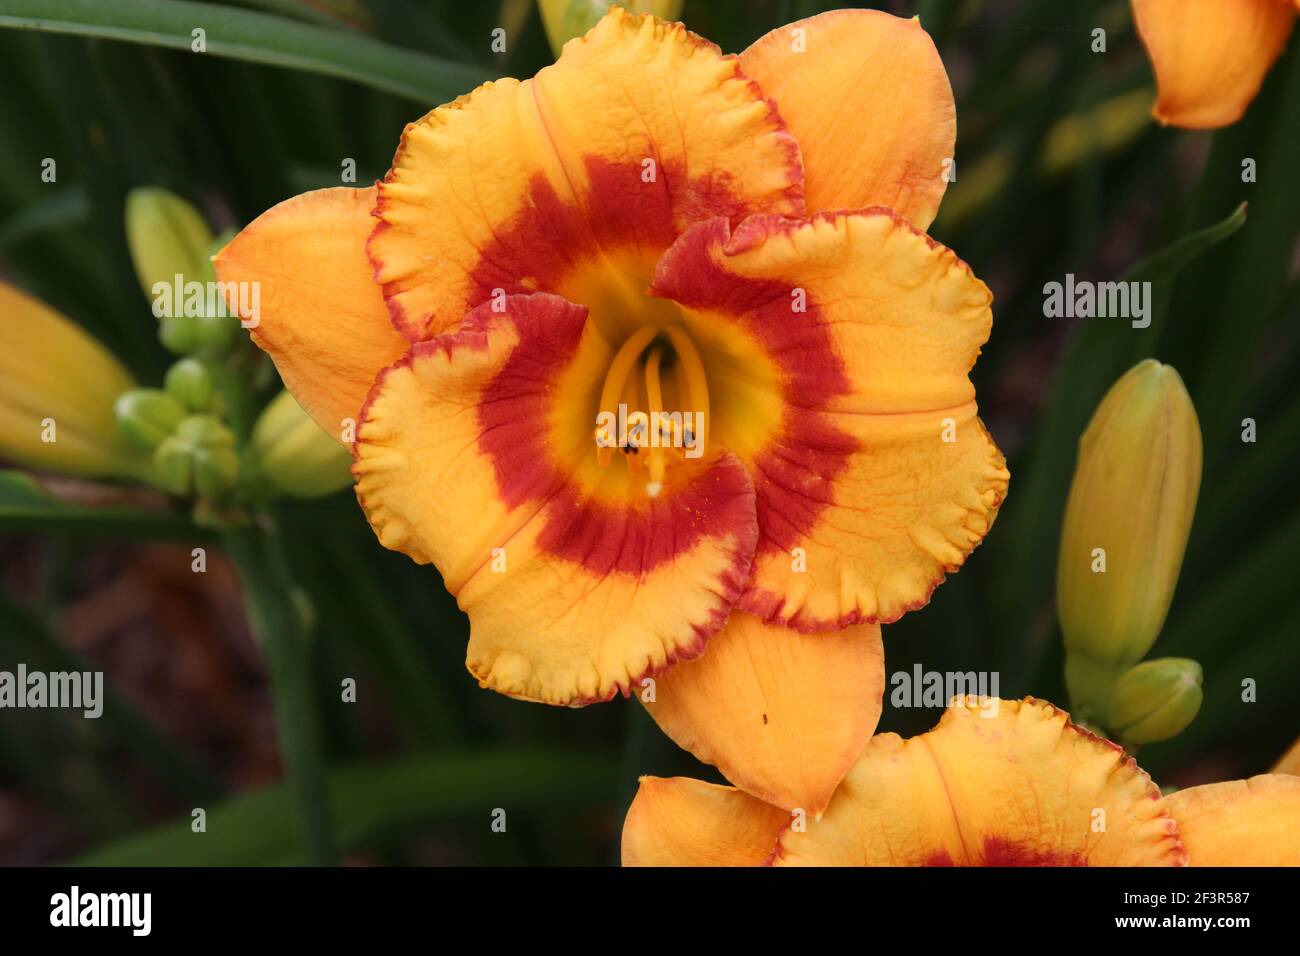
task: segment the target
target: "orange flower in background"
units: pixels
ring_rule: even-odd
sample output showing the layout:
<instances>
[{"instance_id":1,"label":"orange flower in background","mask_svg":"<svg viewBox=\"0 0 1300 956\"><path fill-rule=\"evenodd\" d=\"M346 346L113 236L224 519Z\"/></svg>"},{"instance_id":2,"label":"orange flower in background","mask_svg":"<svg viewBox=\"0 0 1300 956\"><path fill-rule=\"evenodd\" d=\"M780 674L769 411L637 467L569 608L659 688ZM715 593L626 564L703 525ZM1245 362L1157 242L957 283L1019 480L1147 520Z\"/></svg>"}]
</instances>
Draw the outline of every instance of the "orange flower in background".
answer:
<instances>
[{"instance_id":1,"label":"orange flower in background","mask_svg":"<svg viewBox=\"0 0 1300 956\"><path fill-rule=\"evenodd\" d=\"M388 176L373 189L326 189L287 200L252 223L215 258L222 281L261 283L260 323L252 336L273 357L288 389L328 432L354 441L357 496L382 545L436 566L472 624L466 665L483 686L526 700L576 706L638 691L668 735L756 795L818 815L870 736L879 718L884 670L878 625L921 605L987 533L1008 485L1004 460L981 423L968 373L991 329L990 292L958 257L924 235L942 196L956 129L951 88L934 46L918 23L871 11L835 11L777 29L734 58L677 25L615 9L532 80L491 82L407 127ZM665 426L614 430L600 422L620 409Z\"/></svg>"},{"instance_id":2,"label":"orange flower in background","mask_svg":"<svg viewBox=\"0 0 1300 956\"><path fill-rule=\"evenodd\" d=\"M1137 866L1300 865L1300 778L1276 773L1189 788L1165 797L1123 749L1074 725L1064 712L1043 701L957 698L933 731L905 741L893 734L876 735L844 779L819 822L785 812L739 790L690 779L644 777L624 824L622 853L624 865L679 866L823 865L828 866Z\"/></svg>"},{"instance_id":3,"label":"orange flower in background","mask_svg":"<svg viewBox=\"0 0 1300 956\"><path fill-rule=\"evenodd\" d=\"M1148 52L1158 83L1158 100L1152 112L1164 124L1197 129L1219 128L1237 122L1256 96L1269 69L1285 49L1300 7L1300 0L1132 0L1137 30Z\"/></svg>"}]
</instances>

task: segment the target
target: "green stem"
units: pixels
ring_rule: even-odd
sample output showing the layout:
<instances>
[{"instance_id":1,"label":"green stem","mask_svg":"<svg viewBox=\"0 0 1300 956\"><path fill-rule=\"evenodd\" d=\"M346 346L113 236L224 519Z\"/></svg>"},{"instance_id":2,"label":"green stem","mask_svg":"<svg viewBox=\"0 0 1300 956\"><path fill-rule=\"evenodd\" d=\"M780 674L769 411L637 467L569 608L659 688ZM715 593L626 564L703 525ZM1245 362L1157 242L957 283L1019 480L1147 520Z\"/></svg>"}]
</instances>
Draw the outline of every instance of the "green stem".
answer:
<instances>
[{"instance_id":1,"label":"green stem","mask_svg":"<svg viewBox=\"0 0 1300 956\"><path fill-rule=\"evenodd\" d=\"M238 568L245 592L245 602L253 629L260 642L267 661L276 723L287 786L295 801L297 821L307 860L314 865L332 865L336 860L319 719L313 694L310 637L302 614L291 599L296 589L274 526L265 516L257 525L228 529L223 534L225 546Z\"/></svg>"}]
</instances>

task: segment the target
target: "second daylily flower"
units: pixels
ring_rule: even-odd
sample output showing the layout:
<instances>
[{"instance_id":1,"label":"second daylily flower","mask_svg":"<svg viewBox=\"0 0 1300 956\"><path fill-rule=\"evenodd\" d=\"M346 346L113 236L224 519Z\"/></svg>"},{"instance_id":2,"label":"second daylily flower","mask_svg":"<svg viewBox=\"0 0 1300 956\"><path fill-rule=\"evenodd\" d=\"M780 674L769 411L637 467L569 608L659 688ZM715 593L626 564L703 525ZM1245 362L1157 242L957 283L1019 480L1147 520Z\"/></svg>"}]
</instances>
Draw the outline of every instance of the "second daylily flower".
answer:
<instances>
[{"instance_id":1,"label":"second daylily flower","mask_svg":"<svg viewBox=\"0 0 1300 956\"><path fill-rule=\"evenodd\" d=\"M658 866L1261 866L1300 865L1300 780L1280 767L1270 774L1188 788L1165 798L1145 772L1121 748L1070 723L1069 715L1042 700L1001 701L990 719L989 699L955 698L935 730L904 741L893 733L875 736L843 781L820 822L780 810L738 790L687 778L643 777L623 828L622 853L624 865Z\"/></svg>"},{"instance_id":2,"label":"second daylily flower","mask_svg":"<svg viewBox=\"0 0 1300 956\"><path fill-rule=\"evenodd\" d=\"M773 31L737 59L675 25L615 9L532 80L491 82L407 127L390 172L374 189L326 189L287 200L255 221L215 258L222 281L261 283L261 321L252 336L274 359L288 388L326 430L354 443L358 497L381 544L436 566L472 623L467 666L483 686L523 699L576 706L638 691L669 735L764 800L818 814L876 726L884 680L878 625L921 605L987 533L1009 482L1003 458L980 422L968 373L991 329L990 292L958 257L924 235L944 191L956 131L951 88L933 45L918 23L870 11L835 11ZM655 435L597 427L622 404L630 414L683 413Z\"/></svg>"}]
</instances>

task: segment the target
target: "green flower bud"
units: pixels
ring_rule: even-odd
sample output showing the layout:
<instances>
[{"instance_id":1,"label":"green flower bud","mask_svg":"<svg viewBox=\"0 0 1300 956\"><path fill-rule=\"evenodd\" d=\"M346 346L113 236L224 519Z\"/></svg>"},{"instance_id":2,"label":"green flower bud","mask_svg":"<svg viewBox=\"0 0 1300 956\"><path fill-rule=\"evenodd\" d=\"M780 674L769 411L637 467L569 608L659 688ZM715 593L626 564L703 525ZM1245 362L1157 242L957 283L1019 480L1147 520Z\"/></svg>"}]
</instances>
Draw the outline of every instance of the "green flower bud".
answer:
<instances>
[{"instance_id":1,"label":"green flower bud","mask_svg":"<svg viewBox=\"0 0 1300 956\"><path fill-rule=\"evenodd\" d=\"M212 415L192 415L183 419L176 428L176 435L194 447L233 448L235 444L235 438L231 430Z\"/></svg>"},{"instance_id":2,"label":"green flower bud","mask_svg":"<svg viewBox=\"0 0 1300 956\"><path fill-rule=\"evenodd\" d=\"M156 480L161 487L176 495L196 494L206 499L219 497L232 488L238 480L239 462L234 435L226 426L210 415L193 415L183 419L172 434L159 445L154 454Z\"/></svg>"},{"instance_id":3,"label":"green flower bud","mask_svg":"<svg viewBox=\"0 0 1300 956\"><path fill-rule=\"evenodd\" d=\"M229 315L203 315L195 318L197 347L196 351L200 350L211 355L220 355L229 352L239 338L241 329L240 322L237 317Z\"/></svg>"},{"instance_id":4,"label":"green flower bud","mask_svg":"<svg viewBox=\"0 0 1300 956\"><path fill-rule=\"evenodd\" d=\"M161 188L140 188L132 191L127 197L125 219L128 245L138 278L146 296L154 298L156 283L172 285L178 273L186 281L209 282L215 277L207 254L213 239L212 231L196 208L181 198Z\"/></svg>"},{"instance_id":5,"label":"green flower bud","mask_svg":"<svg viewBox=\"0 0 1300 956\"><path fill-rule=\"evenodd\" d=\"M192 448L188 443L173 435L163 440L155 450L153 458L155 481L163 490L178 496L185 496L191 494L193 485L193 469Z\"/></svg>"},{"instance_id":6,"label":"green flower bud","mask_svg":"<svg viewBox=\"0 0 1300 956\"><path fill-rule=\"evenodd\" d=\"M1112 732L1126 744L1137 745L1157 742L1174 738L1192 722L1202 703L1202 668L1195 660L1181 658L1163 658L1142 662L1124 673L1116 683L1111 696L1108 725Z\"/></svg>"},{"instance_id":7,"label":"green flower bud","mask_svg":"<svg viewBox=\"0 0 1300 956\"><path fill-rule=\"evenodd\" d=\"M199 497L206 500L218 498L235 486L239 475L239 456L233 448L205 448L197 451L194 456L194 472L195 488Z\"/></svg>"},{"instance_id":8,"label":"green flower bud","mask_svg":"<svg viewBox=\"0 0 1300 956\"><path fill-rule=\"evenodd\" d=\"M159 328L159 337L164 347L174 354L187 355L197 351L200 345L198 319L191 316L178 315L161 318Z\"/></svg>"},{"instance_id":9,"label":"green flower bud","mask_svg":"<svg viewBox=\"0 0 1300 956\"><path fill-rule=\"evenodd\" d=\"M167 373L164 382L166 391L193 412L205 411L210 407L214 394L214 387L211 375L203 363L193 358L184 358L174 364Z\"/></svg>"},{"instance_id":10,"label":"green flower bud","mask_svg":"<svg viewBox=\"0 0 1300 956\"><path fill-rule=\"evenodd\" d=\"M287 496L309 498L324 496L351 484L351 456L347 448L320 427L298 404L289 392L283 391L270 403L254 425L252 443L258 455L259 473L274 490Z\"/></svg>"},{"instance_id":11,"label":"green flower bud","mask_svg":"<svg viewBox=\"0 0 1300 956\"><path fill-rule=\"evenodd\" d=\"M1177 581L1197 499L1201 470L1201 436L1194 407L1176 370L1147 359L1122 376L1103 399L1083 435L1063 525L1057 579L1057 605L1067 653L1066 678L1073 705L1083 716L1104 717L1113 683L1148 652L1163 625Z\"/></svg>"},{"instance_id":12,"label":"green flower bud","mask_svg":"<svg viewBox=\"0 0 1300 956\"><path fill-rule=\"evenodd\" d=\"M114 404L114 414L119 431L131 446L141 451L151 452L172 433L186 414L186 409L175 397L161 390L141 388L123 392Z\"/></svg>"},{"instance_id":13,"label":"green flower bud","mask_svg":"<svg viewBox=\"0 0 1300 956\"><path fill-rule=\"evenodd\" d=\"M120 394L136 387L128 370L101 344L69 319L14 287L0 281L0 322L4 329L4 347L0 351L0 458L35 468L88 477L144 477L148 472L148 457L129 445L115 424L114 404Z\"/></svg>"}]
</instances>

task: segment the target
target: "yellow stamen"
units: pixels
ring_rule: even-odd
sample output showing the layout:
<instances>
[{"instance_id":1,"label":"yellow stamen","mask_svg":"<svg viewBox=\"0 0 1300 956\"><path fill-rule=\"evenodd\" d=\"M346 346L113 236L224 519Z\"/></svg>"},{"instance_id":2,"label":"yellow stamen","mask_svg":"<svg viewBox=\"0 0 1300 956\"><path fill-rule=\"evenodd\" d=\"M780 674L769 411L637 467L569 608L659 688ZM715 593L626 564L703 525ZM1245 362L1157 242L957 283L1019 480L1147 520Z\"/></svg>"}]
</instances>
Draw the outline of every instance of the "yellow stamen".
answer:
<instances>
[{"instance_id":1,"label":"yellow stamen","mask_svg":"<svg viewBox=\"0 0 1300 956\"><path fill-rule=\"evenodd\" d=\"M617 412L617 402L622 394L629 375L640 355L661 330L652 326L643 326L627 339L617 352L609 368L600 397L599 410Z\"/></svg>"},{"instance_id":2,"label":"yellow stamen","mask_svg":"<svg viewBox=\"0 0 1300 956\"><path fill-rule=\"evenodd\" d=\"M688 395L686 415L692 423L687 427L694 429L694 412L702 413L702 434L698 436L702 453L707 446L710 404L708 385L703 363L700 354L685 331L679 327L669 327L663 330L677 354L678 364L684 376Z\"/></svg>"},{"instance_id":3,"label":"yellow stamen","mask_svg":"<svg viewBox=\"0 0 1300 956\"><path fill-rule=\"evenodd\" d=\"M662 491L666 465L663 446L664 440L662 425L663 400L660 374L663 351L656 346L650 353L645 370L645 380L649 409L649 417L652 430L648 462L649 479L646 486L647 496L656 497ZM660 429L659 434L652 433L655 426Z\"/></svg>"},{"instance_id":4,"label":"yellow stamen","mask_svg":"<svg viewBox=\"0 0 1300 956\"><path fill-rule=\"evenodd\" d=\"M639 376L631 373L627 379L621 400L628 410L626 417L626 443L623 447L625 463L631 475L638 476L645 470L645 456L642 452L642 446L647 444L648 418L641 410L644 406L644 393L643 384Z\"/></svg>"},{"instance_id":5,"label":"yellow stamen","mask_svg":"<svg viewBox=\"0 0 1300 956\"><path fill-rule=\"evenodd\" d=\"M647 326L639 329L625 341L614 356L603 384L597 411L602 412L609 411L617 416L617 406L629 377L641 353L658 334L658 328ZM612 457L611 447L601 447L602 429L597 428L598 447L597 456L598 465L607 466ZM617 441L616 433L612 438Z\"/></svg>"}]
</instances>

